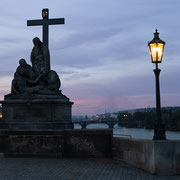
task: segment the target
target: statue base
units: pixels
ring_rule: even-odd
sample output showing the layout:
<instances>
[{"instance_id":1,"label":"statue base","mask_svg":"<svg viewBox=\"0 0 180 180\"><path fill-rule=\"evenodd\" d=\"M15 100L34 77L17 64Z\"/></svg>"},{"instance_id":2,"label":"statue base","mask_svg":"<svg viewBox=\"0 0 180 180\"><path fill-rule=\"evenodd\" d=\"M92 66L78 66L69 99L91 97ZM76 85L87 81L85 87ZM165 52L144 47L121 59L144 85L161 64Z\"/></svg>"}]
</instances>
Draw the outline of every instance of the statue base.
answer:
<instances>
[{"instance_id":1,"label":"statue base","mask_svg":"<svg viewBox=\"0 0 180 180\"><path fill-rule=\"evenodd\" d=\"M70 102L68 98L66 96L62 95L63 96L55 95L37 95L25 97L19 97L14 95L14 96L10 94L5 96L5 100L0 102L2 105L2 120L0 124L0 129L17 130L42 130L40 129L47 130L69 129L73 129L72 117L71 113L71 109L73 102Z\"/></svg>"}]
</instances>

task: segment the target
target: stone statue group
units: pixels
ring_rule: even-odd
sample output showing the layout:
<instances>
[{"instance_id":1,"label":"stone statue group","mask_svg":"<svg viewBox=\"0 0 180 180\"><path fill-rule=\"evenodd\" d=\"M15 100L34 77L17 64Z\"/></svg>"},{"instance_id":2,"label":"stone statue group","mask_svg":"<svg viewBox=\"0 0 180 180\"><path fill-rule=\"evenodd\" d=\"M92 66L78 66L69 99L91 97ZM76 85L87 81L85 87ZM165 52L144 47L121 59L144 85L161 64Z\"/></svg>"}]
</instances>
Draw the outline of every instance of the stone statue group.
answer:
<instances>
[{"instance_id":1,"label":"stone statue group","mask_svg":"<svg viewBox=\"0 0 180 180\"><path fill-rule=\"evenodd\" d=\"M19 61L19 65L16 70L14 74L14 78L12 81L12 85L11 94L22 94L29 95L34 94L51 95L55 95L59 93L60 91L59 92L60 84L61 86L60 80L56 72L52 70L50 70L50 55L48 47L43 42L42 43L38 37L34 37L33 42L34 46L31 53L31 60L32 66L26 63L25 59L20 59Z\"/></svg>"}]
</instances>

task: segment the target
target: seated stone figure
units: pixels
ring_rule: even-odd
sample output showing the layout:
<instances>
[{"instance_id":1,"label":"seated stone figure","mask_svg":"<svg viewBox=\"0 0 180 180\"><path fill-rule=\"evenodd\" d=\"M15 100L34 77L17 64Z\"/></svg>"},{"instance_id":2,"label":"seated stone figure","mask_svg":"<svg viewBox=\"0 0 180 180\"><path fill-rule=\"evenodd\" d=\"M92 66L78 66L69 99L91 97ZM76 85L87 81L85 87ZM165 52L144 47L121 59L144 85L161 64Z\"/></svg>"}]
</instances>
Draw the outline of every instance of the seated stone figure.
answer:
<instances>
[{"instance_id":1,"label":"seated stone figure","mask_svg":"<svg viewBox=\"0 0 180 180\"><path fill-rule=\"evenodd\" d=\"M14 79L12 81L11 92L12 94L25 93L28 86L28 81L29 79L33 79L33 74L32 67L26 63L27 62L23 59L20 59L19 62L19 66L17 68L15 73L14 74Z\"/></svg>"},{"instance_id":2,"label":"seated stone figure","mask_svg":"<svg viewBox=\"0 0 180 180\"><path fill-rule=\"evenodd\" d=\"M59 92L60 84L61 86L60 80L56 72L52 70L49 71L44 73L42 73L34 80L29 80L28 83L31 84L32 88L31 89L32 93L43 94L58 94Z\"/></svg>"},{"instance_id":3,"label":"seated stone figure","mask_svg":"<svg viewBox=\"0 0 180 180\"><path fill-rule=\"evenodd\" d=\"M14 75L14 79L12 81L12 88L11 93L13 94L17 94L30 95L32 94L55 95L59 93L60 84L61 86L60 80L56 72L52 70L44 72L40 72L42 73L36 78L35 77L32 67L26 63L26 62L24 59L20 59L19 61L19 65Z\"/></svg>"},{"instance_id":4,"label":"seated stone figure","mask_svg":"<svg viewBox=\"0 0 180 180\"><path fill-rule=\"evenodd\" d=\"M47 73L46 78L47 84L47 88L52 91L58 91L61 85L61 83L59 77L55 71L51 70Z\"/></svg>"}]
</instances>

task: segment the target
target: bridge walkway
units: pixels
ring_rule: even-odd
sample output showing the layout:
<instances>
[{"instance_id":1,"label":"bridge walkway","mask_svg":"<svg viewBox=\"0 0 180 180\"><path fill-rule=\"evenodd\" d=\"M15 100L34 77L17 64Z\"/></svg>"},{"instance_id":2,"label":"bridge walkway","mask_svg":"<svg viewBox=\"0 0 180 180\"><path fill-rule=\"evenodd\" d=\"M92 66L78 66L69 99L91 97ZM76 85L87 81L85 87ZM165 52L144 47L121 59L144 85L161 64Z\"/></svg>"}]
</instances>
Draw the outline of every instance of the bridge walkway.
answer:
<instances>
[{"instance_id":1,"label":"bridge walkway","mask_svg":"<svg viewBox=\"0 0 180 180\"><path fill-rule=\"evenodd\" d=\"M53 159L17 158L0 158L0 180L52 180L50 179L57 180L115 180L179 180L180 176L159 176L153 175L144 171L111 159L57 159Z\"/></svg>"}]
</instances>

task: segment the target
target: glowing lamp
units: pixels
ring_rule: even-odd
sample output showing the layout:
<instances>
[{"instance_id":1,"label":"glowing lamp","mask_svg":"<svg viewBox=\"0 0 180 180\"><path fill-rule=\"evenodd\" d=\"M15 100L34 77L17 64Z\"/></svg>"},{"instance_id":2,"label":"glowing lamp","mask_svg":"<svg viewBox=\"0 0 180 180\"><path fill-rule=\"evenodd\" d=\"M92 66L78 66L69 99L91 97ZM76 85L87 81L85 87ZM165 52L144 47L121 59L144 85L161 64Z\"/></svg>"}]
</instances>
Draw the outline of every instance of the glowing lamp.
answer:
<instances>
[{"instance_id":1,"label":"glowing lamp","mask_svg":"<svg viewBox=\"0 0 180 180\"><path fill-rule=\"evenodd\" d=\"M151 56L152 63L161 63L163 55L164 48L165 44L166 43L159 38L159 34L156 28L156 31L155 31L153 40L148 43L149 48L150 52L150 56Z\"/></svg>"}]
</instances>

